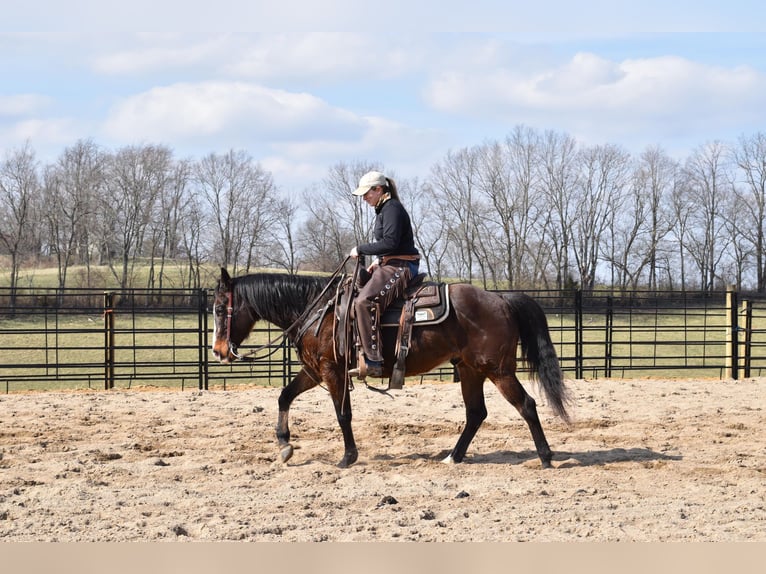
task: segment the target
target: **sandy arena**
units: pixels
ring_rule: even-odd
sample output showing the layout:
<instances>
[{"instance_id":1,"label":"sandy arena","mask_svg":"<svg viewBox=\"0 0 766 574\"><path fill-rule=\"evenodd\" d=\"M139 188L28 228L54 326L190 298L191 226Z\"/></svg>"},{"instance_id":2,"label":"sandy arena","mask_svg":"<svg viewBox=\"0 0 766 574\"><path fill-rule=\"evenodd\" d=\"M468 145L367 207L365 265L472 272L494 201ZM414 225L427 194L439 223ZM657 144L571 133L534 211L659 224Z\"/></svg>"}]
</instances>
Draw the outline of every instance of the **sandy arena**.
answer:
<instances>
[{"instance_id":1,"label":"sandy arena","mask_svg":"<svg viewBox=\"0 0 766 574\"><path fill-rule=\"evenodd\" d=\"M542 423L554 454L553 469L542 470L526 425L490 384L485 385L489 417L476 436L462 465L442 464L465 421L459 385L450 383L415 384L387 399L358 385L352 396L359 461L349 469L336 468L344 448L328 394L317 388L296 399L290 414L295 454L286 465L279 461L275 433L279 388L254 388L232 391L113 391L0 395L0 541L495 541L766 541L766 377L743 380L620 380L568 381L575 397L571 428L554 418L534 384L524 384L537 400Z\"/></svg>"}]
</instances>

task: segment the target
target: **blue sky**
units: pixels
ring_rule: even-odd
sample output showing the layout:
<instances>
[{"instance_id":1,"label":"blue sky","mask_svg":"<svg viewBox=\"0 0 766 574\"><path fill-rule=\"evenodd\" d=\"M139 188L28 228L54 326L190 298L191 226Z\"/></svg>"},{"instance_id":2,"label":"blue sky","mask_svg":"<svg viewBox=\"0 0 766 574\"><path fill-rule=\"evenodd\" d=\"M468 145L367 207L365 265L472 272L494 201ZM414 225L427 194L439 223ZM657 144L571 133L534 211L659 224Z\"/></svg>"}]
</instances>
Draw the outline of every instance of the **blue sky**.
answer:
<instances>
[{"instance_id":1,"label":"blue sky","mask_svg":"<svg viewBox=\"0 0 766 574\"><path fill-rule=\"evenodd\" d=\"M660 145L677 158L710 140L731 141L766 129L766 9L761 1L593 1L561 2L390 0L375 3L349 0L297 1L115 1L75 0L45 2L4 0L0 25L0 153L30 143L42 162L53 161L64 148L86 137L110 149L132 144L159 143L170 146L179 158L243 148L273 174L276 185L289 194L319 183L332 164L359 160L380 162L397 177L427 177L431 166L452 150L502 138L517 125L566 132L586 144L616 143L637 154L649 145Z\"/></svg>"}]
</instances>

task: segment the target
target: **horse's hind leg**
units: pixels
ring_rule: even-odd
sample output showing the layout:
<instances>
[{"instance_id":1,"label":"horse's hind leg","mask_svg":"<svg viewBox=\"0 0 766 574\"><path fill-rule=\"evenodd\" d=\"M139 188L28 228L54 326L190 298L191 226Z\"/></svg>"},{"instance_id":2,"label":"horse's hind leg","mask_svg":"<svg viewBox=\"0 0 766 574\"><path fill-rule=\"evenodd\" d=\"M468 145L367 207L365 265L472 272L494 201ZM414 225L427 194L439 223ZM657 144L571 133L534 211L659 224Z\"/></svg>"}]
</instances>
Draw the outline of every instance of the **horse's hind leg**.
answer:
<instances>
[{"instance_id":1,"label":"horse's hind leg","mask_svg":"<svg viewBox=\"0 0 766 574\"><path fill-rule=\"evenodd\" d=\"M466 424L452 452L442 461L446 463L460 463L463 459L471 442L479 428L487 416L487 412L483 388L485 376L460 364L458 368L461 383L461 387L466 413Z\"/></svg>"},{"instance_id":2,"label":"horse's hind leg","mask_svg":"<svg viewBox=\"0 0 766 574\"><path fill-rule=\"evenodd\" d=\"M528 425L532 435L538 455L542 463L543 468L551 468L552 453L547 441L538 416L535 400L526 392L516 376L512 375L492 379L502 396L514 406Z\"/></svg>"},{"instance_id":3,"label":"horse's hind leg","mask_svg":"<svg viewBox=\"0 0 766 574\"><path fill-rule=\"evenodd\" d=\"M280 449L280 455L282 462L287 462L293 455L293 447L290 443L290 433L288 421L290 407L294 399L302 393L318 385L318 382L311 377L302 369L282 391L278 400L279 410L278 420L276 428L276 432Z\"/></svg>"}]
</instances>

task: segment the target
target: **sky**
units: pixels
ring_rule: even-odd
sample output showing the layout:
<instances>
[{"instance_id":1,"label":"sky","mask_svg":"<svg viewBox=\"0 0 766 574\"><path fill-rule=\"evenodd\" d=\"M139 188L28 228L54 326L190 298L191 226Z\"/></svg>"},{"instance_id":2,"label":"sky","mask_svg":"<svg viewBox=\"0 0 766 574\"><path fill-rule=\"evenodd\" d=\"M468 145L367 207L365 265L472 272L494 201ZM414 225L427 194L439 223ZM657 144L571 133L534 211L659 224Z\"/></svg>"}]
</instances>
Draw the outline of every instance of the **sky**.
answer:
<instances>
[{"instance_id":1,"label":"sky","mask_svg":"<svg viewBox=\"0 0 766 574\"><path fill-rule=\"evenodd\" d=\"M678 159L709 141L735 142L739 137L766 131L766 4L760 1L656 0L631 1L403 0L249 0L187 1L0 0L0 155L29 144L43 163L53 163L65 148L87 138L112 151L126 145L159 144L170 146L177 158L200 158L211 153L244 150L272 174L276 185L289 195L320 185L330 167L341 162L375 162L394 176L427 180L433 166L451 151L502 139L518 125L566 133L586 145L617 144L636 154L656 144Z\"/></svg>"}]
</instances>

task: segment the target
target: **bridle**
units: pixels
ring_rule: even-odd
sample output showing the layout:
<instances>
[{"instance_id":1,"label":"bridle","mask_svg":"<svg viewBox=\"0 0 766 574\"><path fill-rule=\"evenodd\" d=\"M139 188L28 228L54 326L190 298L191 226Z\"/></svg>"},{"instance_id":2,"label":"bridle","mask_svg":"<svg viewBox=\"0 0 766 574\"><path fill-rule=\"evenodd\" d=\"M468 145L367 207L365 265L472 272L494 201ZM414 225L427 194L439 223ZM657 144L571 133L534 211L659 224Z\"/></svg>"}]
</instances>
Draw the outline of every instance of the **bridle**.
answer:
<instances>
[{"instance_id":1,"label":"bridle","mask_svg":"<svg viewBox=\"0 0 766 574\"><path fill-rule=\"evenodd\" d=\"M227 345L230 355L234 356L236 360L247 361L254 361L259 359L253 357L253 355L266 348L271 350L260 358L267 358L277 352L281 344L287 336L286 331L262 345L246 353L242 354L237 352L237 345L232 342L231 337L231 327L233 319L233 288L227 292L227 304L226 329Z\"/></svg>"},{"instance_id":2,"label":"bridle","mask_svg":"<svg viewBox=\"0 0 766 574\"><path fill-rule=\"evenodd\" d=\"M252 356L264 349L269 348L269 352L258 358L267 358L278 351L283 341L288 337L288 333L300 325L304 323L315 306L323 297L350 257L347 256L331 275L326 285L316 298L311 302L297 319L279 335L266 343L245 353L237 353L237 345L231 341L231 326L233 321L234 309L233 301L234 297L233 288L228 290L226 294L227 301L226 332L226 337L229 354L238 360L247 361L259 360ZM295 343L302 337L306 330L307 326L323 316L330 306L325 306L318 310L314 319L298 332Z\"/></svg>"}]
</instances>

